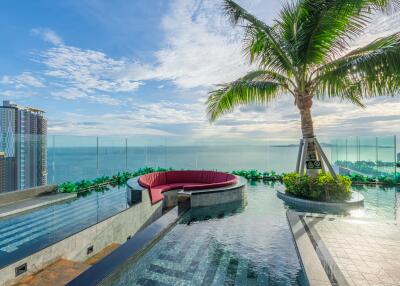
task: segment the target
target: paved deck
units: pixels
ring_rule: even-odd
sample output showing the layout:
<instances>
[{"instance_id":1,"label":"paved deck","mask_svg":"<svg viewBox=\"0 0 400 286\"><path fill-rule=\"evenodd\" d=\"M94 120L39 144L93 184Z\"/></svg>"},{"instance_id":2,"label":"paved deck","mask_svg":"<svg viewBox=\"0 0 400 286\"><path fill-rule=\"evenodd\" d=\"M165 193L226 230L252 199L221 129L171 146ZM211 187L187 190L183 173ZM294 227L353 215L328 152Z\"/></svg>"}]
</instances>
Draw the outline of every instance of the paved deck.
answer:
<instances>
[{"instance_id":1,"label":"paved deck","mask_svg":"<svg viewBox=\"0 0 400 286\"><path fill-rule=\"evenodd\" d=\"M45 206L57 203L71 199L76 197L76 194L57 193L57 194L42 195L4 206L0 207L0 218L12 215L31 210Z\"/></svg>"},{"instance_id":2,"label":"paved deck","mask_svg":"<svg viewBox=\"0 0 400 286\"><path fill-rule=\"evenodd\" d=\"M326 285L327 279L331 285L378 285L387 286L400 285L400 228L393 222L335 216L310 215L288 211L288 218L302 262L312 285Z\"/></svg>"},{"instance_id":3,"label":"paved deck","mask_svg":"<svg viewBox=\"0 0 400 286\"><path fill-rule=\"evenodd\" d=\"M35 274L29 275L21 279L18 283L14 284L14 286L45 286L54 285L60 286L65 285L83 272L91 266L109 254L119 246L119 244L113 243L106 247L101 251L84 262L76 262L64 259L59 260L45 268Z\"/></svg>"}]
</instances>

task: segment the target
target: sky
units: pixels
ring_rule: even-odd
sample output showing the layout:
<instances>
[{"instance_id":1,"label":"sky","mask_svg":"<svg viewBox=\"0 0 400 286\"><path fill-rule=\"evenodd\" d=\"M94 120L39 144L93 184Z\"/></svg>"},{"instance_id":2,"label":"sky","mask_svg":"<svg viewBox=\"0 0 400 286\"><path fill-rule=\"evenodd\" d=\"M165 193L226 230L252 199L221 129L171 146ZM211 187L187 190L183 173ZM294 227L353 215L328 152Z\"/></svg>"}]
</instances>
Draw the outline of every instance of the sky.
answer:
<instances>
[{"instance_id":1,"label":"sky","mask_svg":"<svg viewBox=\"0 0 400 286\"><path fill-rule=\"evenodd\" d=\"M172 142L176 141L195 142L219 139L229 141L297 140L300 135L299 113L290 96L285 96L267 106L245 106L211 124L207 121L205 101L208 93L215 85L232 81L252 69L242 52L241 37L242 30L231 26L224 15L221 6L221 0L79 0L46 0L24 1L5 0L1 2L0 17L0 100L7 100L45 110L48 121L48 134L94 136L128 136L145 138L163 138ZM400 135L400 97L384 97L366 101L367 109L361 109L346 102L333 101L316 102L313 107L314 121L317 135L324 138L333 137L377 135ZM378 37L400 31L400 13L389 15L378 15L362 37L353 43L354 47L364 44ZM271 23L281 7L281 0L238 0L240 4L265 22Z\"/></svg>"}]
</instances>

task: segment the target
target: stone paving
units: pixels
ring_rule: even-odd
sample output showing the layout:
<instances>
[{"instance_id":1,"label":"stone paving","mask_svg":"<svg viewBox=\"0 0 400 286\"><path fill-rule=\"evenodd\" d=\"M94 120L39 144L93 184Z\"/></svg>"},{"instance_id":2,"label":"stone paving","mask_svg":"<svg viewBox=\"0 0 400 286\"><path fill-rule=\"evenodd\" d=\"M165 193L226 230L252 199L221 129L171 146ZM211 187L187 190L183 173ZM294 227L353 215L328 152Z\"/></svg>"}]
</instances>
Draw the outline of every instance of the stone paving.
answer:
<instances>
[{"instance_id":1,"label":"stone paving","mask_svg":"<svg viewBox=\"0 0 400 286\"><path fill-rule=\"evenodd\" d=\"M25 277L13 286L37 286L60 285L65 285L89 267L90 266L84 263L73 262L65 259L61 259L39 272Z\"/></svg>"},{"instance_id":2,"label":"stone paving","mask_svg":"<svg viewBox=\"0 0 400 286\"><path fill-rule=\"evenodd\" d=\"M35 274L29 275L21 279L18 283L14 284L14 286L44 286L55 285L60 286L65 285L83 272L88 268L106 256L114 250L120 245L118 244L114 243L109 245L101 251L84 262L76 262L68 260L62 259L59 260L45 268Z\"/></svg>"},{"instance_id":3,"label":"stone paving","mask_svg":"<svg viewBox=\"0 0 400 286\"><path fill-rule=\"evenodd\" d=\"M334 216L320 216L299 214L300 219L317 253L319 258L333 285L380 285L385 286L400 285L400 229L394 222L384 221L373 221L373 220Z\"/></svg>"}]
</instances>

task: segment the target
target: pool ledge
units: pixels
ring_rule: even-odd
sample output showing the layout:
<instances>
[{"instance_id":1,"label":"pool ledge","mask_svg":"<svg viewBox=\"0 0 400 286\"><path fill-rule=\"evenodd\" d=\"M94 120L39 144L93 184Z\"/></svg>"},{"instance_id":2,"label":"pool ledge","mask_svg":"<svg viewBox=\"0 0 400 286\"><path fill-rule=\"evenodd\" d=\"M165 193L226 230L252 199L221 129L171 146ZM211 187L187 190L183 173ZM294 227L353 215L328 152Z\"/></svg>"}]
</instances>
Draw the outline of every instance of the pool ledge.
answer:
<instances>
[{"instance_id":1,"label":"pool ledge","mask_svg":"<svg viewBox=\"0 0 400 286\"><path fill-rule=\"evenodd\" d=\"M0 207L0 219L8 216L14 215L32 210L46 206L63 202L76 198L76 194L58 193L52 193L50 194L42 195L32 198L20 201Z\"/></svg>"},{"instance_id":2,"label":"pool ledge","mask_svg":"<svg viewBox=\"0 0 400 286\"><path fill-rule=\"evenodd\" d=\"M310 286L325 286L332 285L324 268L317 254L310 236L308 234L307 230L301 220L301 216L306 214L294 212L289 210L286 212L287 218L293 237L300 262L305 273L306 278Z\"/></svg>"},{"instance_id":3,"label":"pool ledge","mask_svg":"<svg viewBox=\"0 0 400 286\"><path fill-rule=\"evenodd\" d=\"M156 242L174 225L187 209L186 207L181 207L177 206L149 225L137 233L130 239L110 254L67 284L67 286L79 286L83 285L88 286L102 285L107 283L113 279L114 275L117 275L129 261L133 261L139 257L144 252Z\"/></svg>"},{"instance_id":4,"label":"pool ledge","mask_svg":"<svg viewBox=\"0 0 400 286\"><path fill-rule=\"evenodd\" d=\"M277 190L277 196L286 203L296 206L301 207L307 207L324 209L331 210L336 210L334 211L340 210L344 211L349 210L360 207L364 206L364 196L358 192L352 191L352 197L348 201L342 202L328 202L314 201L295 197L287 194L281 190Z\"/></svg>"}]
</instances>

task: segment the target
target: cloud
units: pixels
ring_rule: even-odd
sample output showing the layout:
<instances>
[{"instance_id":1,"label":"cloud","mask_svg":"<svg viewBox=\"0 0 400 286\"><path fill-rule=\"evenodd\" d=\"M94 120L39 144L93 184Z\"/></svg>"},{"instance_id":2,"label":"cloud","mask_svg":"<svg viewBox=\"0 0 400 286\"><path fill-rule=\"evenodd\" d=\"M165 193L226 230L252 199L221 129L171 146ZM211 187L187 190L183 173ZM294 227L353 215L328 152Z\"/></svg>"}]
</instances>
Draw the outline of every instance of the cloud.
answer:
<instances>
[{"instance_id":1,"label":"cloud","mask_svg":"<svg viewBox=\"0 0 400 286\"><path fill-rule=\"evenodd\" d=\"M220 138L243 140L274 138L298 138L301 134L299 113L290 96L285 96L267 106L244 106L225 116L211 126L207 121L204 102L208 91L216 84L233 81L255 67L250 66L242 51L242 28L232 29L220 7L222 1L171 0L167 11L160 24L164 35L164 41L156 45L161 48L155 51L148 50L155 57L150 61L141 61L130 56L117 58L103 51L81 48L67 45L56 33L48 29L34 29L32 33L55 45L34 55L34 60L42 65L42 70L36 74L28 72L17 80L17 76L3 76L0 83L5 84L13 84L21 88L36 85L34 80L28 80L28 76L37 79L36 87L43 83L45 78L50 95L57 99L84 101L95 104L104 104L110 106L106 114L92 115L73 113L66 113L65 119L52 119L49 128L50 133L89 135L132 135L173 136L182 135L194 141L209 140ZM399 122L396 118L400 112L400 103L393 99L368 101L368 108L364 110L333 100L322 103L316 102L313 108L314 121L317 134L321 136L363 134L388 132L389 133L400 132ZM355 46L392 32L399 27L399 13L391 16L377 17L365 35L352 45ZM241 4L262 19L270 23L281 4L280 0L269 1L265 6L265 0L255 0L251 1L239 0ZM148 81L161 81L154 84L155 95L146 90L136 96L130 96ZM12 96L13 92L0 90L0 95ZM93 105L89 105L83 107L89 110Z\"/></svg>"},{"instance_id":2,"label":"cloud","mask_svg":"<svg viewBox=\"0 0 400 286\"><path fill-rule=\"evenodd\" d=\"M39 95L35 92L31 91L13 90L0 90L0 96L8 97L16 99L17 98L19 99L33 97Z\"/></svg>"},{"instance_id":3,"label":"cloud","mask_svg":"<svg viewBox=\"0 0 400 286\"><path fill-rule=\"evenodd\" d=\"M76 88L67 88L67 89L60 91L53 92L50 94L57 98L69 99L72 100L80 98L84 98L87 97L87 94Z\"/></svg>"},{"instance_id":4,"label":"cloud","mask_svg":"<svg viewBox=\"0 0 400 286\"><path fill-rule=\"evenodd\" d=\"M121 99L114 98L108 95L91 95L84 92L76 88L68 88L66 89L61 91L53 92L50 94L56 98L60 98L70 100L85 99L89 101L90 102L103 104L105 105L116 106L124 104L124 101L120 100Z\"/></svg>"},{"instance_id":5,"label":"cloud","mask_svg":"<svg viewBox=\"0 0 400 286\"><path fill-rule=\"evenodd\" d=\"M209 87L216 84L232 81L246 72L251 68L247 60L243 57L239 30L233 30L221 12L220 7L221 3L217 1L176 0L171 2L169 11L162 21L162 27L165 33L165 40L164 47L155 53L156 65L132 65L129 73L132 77L147 80L151 79L172 81L177 87L187 89L201 87Z\"/></svg>"},{"instance_id":6,"label":"cloud","mask_svg":"<svg viewBox=\"0 0 400 286\"><path fill-rule=\"evenodd\" d=\"M110 105L119 105L121 101L112 97L120 93L135 92L143 83L139 81L133 80L127 76L125 72L130 63L127 59L115 59L108 57L105 53L92 50L87 50L65 45L51 48L43 52L37 53L33 60L45 66L43 74L47 76L51 82L54 90L49 93L57 98L61 98L70 100L83 99L93 102Z\"/></svg>"},{"instance_id":7,"label":"cloud","mask_svg":"<svg viewBox=\"0 0 400 286\"><path fill-rule=\"evenodd\" d=\"M114 59L110 58L105 54L101 52L92 50L86 50L70 46L61 46L52 48L44 52L39 53L35 61L39 62L45 65L47 69L45 72L46 76L52 77L60 83L65 83L66 86L76 88L82 91L90 93L95 91L112 92L126 92L136 90L142 83L131 79L125 75L125 71L128 64L125 59Z\"/></svg>"},{"instance_id":8,"label":"cloud","mask_svg":"<svg viewBox=\"0 0 400 286\"><path fill-rule=\"evenodd\" d=\"M32 29L31 30L31 34L37 36L38 36L43 40L56 46L63 45L63 41L61 37L58 35L52 30L48 28L34 28Z\"/></svg>"},{"instance_id":9,"label":"cloud","mask_svg":"<svg viewBox=\"0 0 400 286\"><path fill-rule=\"evenodd\" d=\"M49 121L49 125L48 128L50 133L55 134L69 134L91 136L106 136L115 135L134 136L138 135L143 136L168 136L175 135L165 130L161 130L155 126L148 126L141 124L141 120L135 119L135 115L131 111L126 113L117 113L119 114L110 113L95 115L86 115L74 113L64 113L62 117L60 117L56 120ZM138 137L137 140L142 139Z\"/></svg>"},{"instance_id":10,"label":"cloud","mask_svg":"<svg viewBox=\"0 0 400 286\"><path fill-rule=\"evenodd\" d=\"M34 75L30 72L24 72L19 75L15 76L4 75L1 79L0 84L9 85L11 85L18 89L26 87L30 87L41 88L45 87L44 80Z\"/></svg>"}]
</instances>

